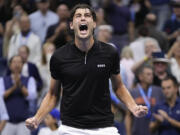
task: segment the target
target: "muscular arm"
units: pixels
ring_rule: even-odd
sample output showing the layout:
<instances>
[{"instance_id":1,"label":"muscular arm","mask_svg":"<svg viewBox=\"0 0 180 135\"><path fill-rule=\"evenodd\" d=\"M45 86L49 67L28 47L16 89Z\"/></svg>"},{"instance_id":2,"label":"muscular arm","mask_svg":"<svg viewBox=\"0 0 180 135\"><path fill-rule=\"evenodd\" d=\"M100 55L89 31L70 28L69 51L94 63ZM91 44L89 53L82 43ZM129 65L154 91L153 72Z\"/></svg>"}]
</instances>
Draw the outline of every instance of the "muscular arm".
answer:
<instances>
[{"instance_id":1,"label":"muscular arm","mask_svg":"<svg viewBox=\"0 0 180 135\"><path fill-rule=\"evenodd\" d=\"M42 102L40 107L37 112L33 118L30 118L26 120L26 126L31 129L37 128L37 127L39 124L45 117L55 106L58 99L59 99L61 87L60 88L61 84L60 81L54 80L56 79L51 78L50 90L48 92Z\"/></svg>"},{"instance_id":2,"label":"muscular arm","mask_svg":"<svg viewBox=\"0 0 180 135\"><path fill-rule=\"evenodd\" d=\"M114 89L117 96L127 107L136 117L141 117L145 115L145 113L146 115L148 110L147 107L143 106L139 106L137 105L127 89L123 83L121 79L121 78L120 74L116 74L118 75L112 75L111 79L113 87L113 89Z\"/></svg>"}]
</instances>

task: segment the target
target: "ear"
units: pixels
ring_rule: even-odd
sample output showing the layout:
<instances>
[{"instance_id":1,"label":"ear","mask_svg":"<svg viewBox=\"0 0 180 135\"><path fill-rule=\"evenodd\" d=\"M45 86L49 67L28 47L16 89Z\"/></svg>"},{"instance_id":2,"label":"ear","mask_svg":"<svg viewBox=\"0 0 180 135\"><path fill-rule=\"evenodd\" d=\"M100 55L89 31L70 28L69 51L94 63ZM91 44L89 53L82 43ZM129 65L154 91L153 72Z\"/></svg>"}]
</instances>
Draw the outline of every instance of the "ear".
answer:
<instances>
[{"instance_id":1,"label":"ear","mask_svg":"<svg viewBox=\"0 0 180 135\"><path fill-rule=\"evenodd\" d=\"M92 25L94 25L93 27L95 30L96 26L96 22L92 22L95 23Z\"/></svg>"},{"instance_id":2,"label":"ear","mask_svg":"<svg viewBox=\"0 0 180 135\"><path fill-rule=\"evenodd\" d=\"M73 30L74 29L73 26L73 22L70 22L70 29Z\"/></svg>"}]
</instances>

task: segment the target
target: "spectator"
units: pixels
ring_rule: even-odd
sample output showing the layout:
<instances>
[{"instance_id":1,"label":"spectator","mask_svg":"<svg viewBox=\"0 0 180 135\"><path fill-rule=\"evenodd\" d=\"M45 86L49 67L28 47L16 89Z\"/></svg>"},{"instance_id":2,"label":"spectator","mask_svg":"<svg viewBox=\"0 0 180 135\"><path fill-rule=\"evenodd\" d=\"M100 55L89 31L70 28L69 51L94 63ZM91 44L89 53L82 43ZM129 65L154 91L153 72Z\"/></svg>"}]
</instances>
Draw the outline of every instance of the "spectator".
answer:
<instances>
[{"instance_id":1,"label":"spectator","mask_svg":"<svg viewBox=\"0 0 180 135\"><path fill-rule=\"evenodd\" d=\"M13 9L13 16L11 20L7 21L6 25L5 26L4 38L3 45L3 56L6 57L8 56L8 53L9 43L12 36L20 33L21 29L20 31L20 21L19 23L21 16L26 15L26 13L22 8L20 5L16 5Z\"/></svg>"},{"instance_id":2,"label":"spectator","mask_svg":"<svg viewBox=\"0 0 180 135\"><path fill-rule=\"evenodd\" d=\"M144 25L148 28L149 34L149 36L157 40L162 51L166 53L167 53L168 49L169 49L169 45L168 40L166 36L162 31L158 30L155 28L157 20L157 18L155 14L151 13L150 13L148 14L147 14L145 18Z\"/></svg>"},{"instance_id":3,"label":"spectator","mask_svg":"<svg viewBox=\"0 0 180 135\"><path fill-rule=\"evenodd\" d=\"M54 24L58 22L59 18L58 17L55 13L50 10L49 9L49 1L47 0L36 0L38 9L37 11L32 13L31 15L30 13L29 19L30 17L31 27L32 31L40 37L41 42L44 42L46 36L47 30L49 26Z\"/></svg>"},{"instance_id":4,"label":"spectator","mask_svg":"<svg viewBox=\"0 0 180 135\"><path fill-rule=\"evenodd\" d=\"M122 66L123 65L125 67L125 71L127 75L127 87L130 91L133 85L134 78L134 74L131 69L135 62L134 61L132 51L129 46L127 46L123 48L121 54L121 58L120 62Z\"/></svg>"},{"instance_id":5,"label":"spectator","mask_svg":"<svg viewBox=\"0 0 180 135\"><path fill-rule=\"evenodd\" d=\"M39 131L38 135L59 135L58 129L58 125L60 118L60 113L57 109L53 109L46 117L44 121L44 122L46 126L46 127L41 128Z\"/></svg>"},{"instance_id":6,"label":"spectator","mask_svg":"<svg viewBox=\"0 0 180 135\"><path fill-rule=\"evenodd\" d=\"M131 45L129 45L133 53L133 57L135 61L136 62L140 60L145 56L144 47L144 42L146 38L147 36L148 38L149 32L147 28L148 27L142 26L140 26L138 29L138 38L134 41L129 44Z\"/></svg>"},{"instance_id":7,"label":"spectator","mask_svg":"<svg viewBox=\"0 0 180 135\"><path fill-rule=\"evenodd\" d=\"M176 41L171 48L168 53L168 58L170 58L171 65L170 66L171 72L173 76L175 76L179 84L180 84L180 41Z\"/></svg>"},{"instance_id":8,"label":"spectator","mask_svg":"<svg viewBox=\"0 0 180 135\"><path fill-rule=\"evenodd\" d=\"M41 61L38 65L39 70L40 68L39 72L42 79L43 85L42 90L40 94L40 97L38 99L38 106L39 106L42 100L48 91L50 86L50 81L51 77L50 73L49 68L50 59L52 55L55 50L55 45L51 43L45 43L43 46L42 53L42 57Z\"/></svg>"},{"instance_id":9,"label":"spectator","mask_svg":"<svg viewBox=\"0 0 180 135\"><path fill-rule=\"evenodd\" d=\"M110 43L111 37L112 39L113 29L111 25L100 25L100 27L99 25L95 31L97 40L99 40L99 41L111 44L114 46L116 46L112 43Z\"/></svg>"},{"instance_id":10,"label":"spectator","mask_svg":"<svg viewBox=\"0 0 180 135\"><path fill-rule=\"evenodd\" d=\"M167 19L169 19L171 11L170 10L169 4L170 0L147 0L150 2L151 6L150 5L151 9L151 12L157 15L157 25L156 29L158 30L162 30L164 23Z\"/></svg>"},{"instance_id":11,"label":"spectator","mask_svg":"<svg viewBox=\"0 0 180 135\"><path fill-rule=\"evenodd\" d=\"M151 67L149 66L144 66L139 70L138 77L139 82L136 87L136 88L133 89L131 93L137 104L141 105L145 105L147 106L149 110L148 114L144 117L140 118L133 117L133 116L129 111L127 112L125 120L126 124L126 131L127 135L150 135L149 128L149 124L151 116L151 111L152 109L155 105L156 104L163 100L163 95L160 87L155 87L157 86L152 85L153 81L153 71Z\"/></svg>"},{"instance_id":12,"label":"spectator","mask_svg":"<svg viewBox=\"0 0 180 135\"><path fill-rule=\"evenodd\" d=\"M0 135L5 125L7 120L9 120L9 118L6 108L3 97L0 96L0 109L1 107L0 112Z\"/></svg>"},{"instance_id":13,"label":"spectator","mask_svg":"<svg viewBox=\"0 0 180 135\"><path fill-rule=\"evenodd\" d=\"M106 24L105 17L104 9L100 7L97 7L95 11L96 13L97 19L96 23L97 21L97 26L104 25Z\"/></svg>"},{"instance_id":14,"label":"spectator","mask_svg":"<svg viewBox=\"0 0 180 135\"><path fill-rule=\"evenodd\" d=\"M171 74L168 69L169 61L170 63L169 59L166 58L164 53L162 52L154 52L152 55L153 59L154 75L153 84L159 86L161 86L161 80L162 80L167 77L167 76Z\"/></svg>"},{"instance_id":15,"label":"spectator","mask_svg":"<svg viewBox=\"0 0 180 135\"><path fill-rule=\"evenodd\" d=\"M11 75L7 76L4 76L4 77L0 79L0 95L4 97L5 101L5 102L9 116L9 120L6 125L2 133L2 135L30 135L30 131L25 127L25 122L24 122L27 117L29 117L29 110L28 101L33 99L36 98L36 89L35 80L31 77L25 77L21 75L22 68L23 64L23 61L21 57L19 56L13 56L10 60L9 66L11 71Z\"/></svg>"},{"instance_id":16,"label":"spectator","mask_svg":"<svg viewBox=\"0 0 180 135\"><path fill-rule=\"evenodd\" d=\"M54 45L55 43L56 49L66 44L68 40L69 41L73 39L72 38L70 34L70 30L68 28L69 23L68 21L70 13L68 8L67 5L63 4L62 4L58 6L57 11L57 15L59 16L60 20L59 22L48 27L47 33L46 36L46 42L52 42Z\"/></svg>"},{"instance_id":17,"label":"spectator","mask_svg":"<svg viewBox=\"0 0 180 135\"><path fill-rule=\"evenodd\" d=\"M33 33L30 28L30 21L28 16L21 16L20 19L20 24L21 32L18 34L14 34L11 39L10 41L8 55L9 60L12 56L17 54L18 52L19 47L23 45L27 45L30 50L29 57L28 56L28 61L29 61L36 64L39 62L40 62L41 56L41 42L38 36Z\"/></svg>"},{"instance_id":18,"label":"spectator","mask_svg":"<svg viewBox=\"0 0 180 135\"><path fill-rule=\"evenodd\" d=\"M121 48L125 45L129 44L129 41L132 41L134 38L134 25L130 17L131 16L129 8L126 6L124 6L121 0L111 0L113 1L108 0L104 0L103 2L103 6L105 10L105 12L107 16L108 23L113 26L114 32L114 34L112 38L112 42L118 46L119 51L121 51Z\"/></svg>"},{"instance_id":19,"label":"spectator","mask_svg":"<svg viewBox=\"0 0 180 135\"><path fill-rule=\"evenodd\" d=\"M177 81L175 77L170 76L162 80L162 81L161 85L163 90L162 90L165 97L165 102L164 102L161 104L156 106L153 114L153 118L151 122L150 123L150 129L152 132L157 131L159 132L159 135L179 135L180 133L180 99L177 95L178 89L178 85Z\"/></svg>"},{"instance_id":20,"label":"spectator","mask_svg":"<svg viewBox=\"0 0 180 135\"><path fill-rule=\"evenodd\" d=\"M144 49L145 56L139 61L138 61L132 66L132 70L135 74L139 68L144 65L148 65L152 66L153 65L152 60L152 55L154 52L158 52L161 51L161 50L157 41L158 40L156 40L153 38L148 37L148 38L145 39L144 44L145 48Z\"/></svg>"},{"instance_id":21,"label":"spectator","mask_svg":"<svg viewBox=\"0 0 180 135\"><path fill-rule=\"evenodd\" d=\"M168 36L168 40L170 41L170 46L172 45L174 41L178 38L179 35L180 37L180 30L179 32L180 28L180 1L173 0L171 3L172 9L173 9L173 13L170 19L166 21L164 26L163 31L165 31Z\"/></svg>"}]
</instances>

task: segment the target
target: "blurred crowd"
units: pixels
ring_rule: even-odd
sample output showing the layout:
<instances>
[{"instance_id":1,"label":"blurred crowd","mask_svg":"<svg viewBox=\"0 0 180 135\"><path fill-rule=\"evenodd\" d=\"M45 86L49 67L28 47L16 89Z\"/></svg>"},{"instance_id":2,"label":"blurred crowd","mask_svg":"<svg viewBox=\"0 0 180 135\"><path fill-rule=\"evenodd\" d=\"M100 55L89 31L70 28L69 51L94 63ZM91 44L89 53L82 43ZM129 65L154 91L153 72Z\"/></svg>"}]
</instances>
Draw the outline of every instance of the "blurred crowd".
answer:
<instances>
[{"instance_id":1,"label":"blurred crowd","mask_svg":"<svg viewBox=\"0 0 180 135\"><path fill-rule=\"evenodd\" d=\"M47 92L50 84L50 77L49 64L51 56L55 50L69 42L73 41L73 31L69 29L70 15L70 11L75 4L82 3L89 4L95 9L97 17L97 27L94 31L94 35L96 39L114 46L118 51L120 55L120 62L121 76L123 81L135 100L137 104L146 105L150 110L147 116L142 118L135 118L115 96L110 84L112 104L112 110L115 115L114 120L114 124L122 135L165 135L169 134L176 135L180 134L180 99L179 101L180 83L180 0L0 0L0 134L5 135L57 135L57 130L60 118L60 114L57 109L53 109L47 117L44 122L37 131L30 132L25 126L24 120L34 114L39 106L43 98ZM59 103L57 107L59 110Z\"/></svg>"}]
</instances>

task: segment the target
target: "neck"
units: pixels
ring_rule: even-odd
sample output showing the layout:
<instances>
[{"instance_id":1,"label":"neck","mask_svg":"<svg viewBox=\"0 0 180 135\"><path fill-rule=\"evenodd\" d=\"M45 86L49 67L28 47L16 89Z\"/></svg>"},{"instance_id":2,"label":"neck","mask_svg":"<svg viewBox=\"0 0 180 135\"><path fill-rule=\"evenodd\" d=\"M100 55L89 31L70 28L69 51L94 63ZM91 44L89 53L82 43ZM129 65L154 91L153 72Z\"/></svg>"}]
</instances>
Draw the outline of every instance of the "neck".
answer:
<instances>
[{"instance_id":1,"label":"neck","mask_svg":"<svg viewBox=\"0 0 180 135\"><path fill-rule=\"evenodd\" d=\"M142 82L140 84L143 89L143 90L147 91L150 85L146 83Z\"/></svg>"},{"instance_id":2,"label":"neck","mask_svg":"<svg viewBox=\"0 0 180 135\"><path fill-rule=\"evenodd\" d=\"M57 129L57 126L54 124L48 127L53 131Z\"/></svg>"},{"instance_id":3,"label":"neck","mask_svg":"<svg viewBox=\"0 0 180 135\"><path fill-rule=\"evenodd\" d=\"M87 39L82 39L84 40L75 37L75 44L81 51L88 52L91 48L93 46L94 42L93 36L91 36L91 37Z\"/></svg>"},{"instance_id":4,"label":"neck","mask_svg":"<svg viewBox=\"0 0 180 135\"><path fill-rule=\"evenodd\" d=\"M26 30L28 31L23 31L21 32L23 36L27 36L30 31L31 30Z\"/></svg>"},{"instance_id":5,"label":"neck","mask_svg":"<svg viewBox=\"0 0 180 135\"><path fill-rule=\"evenodd\" d=\"M172 107L174 106L177 98L177 95L175 95L171 98L166 100L169 106Z\"/></svg>"},{"instance_id":6,"label":"neck","mask_svg":"<svg viewBox=\"0 0 180 135\"><path fill-rule=\"evenodd\" d=\"M40 11L44 17L46 15L47 11L40 10Z\"/></svg>"}]
</instances>

